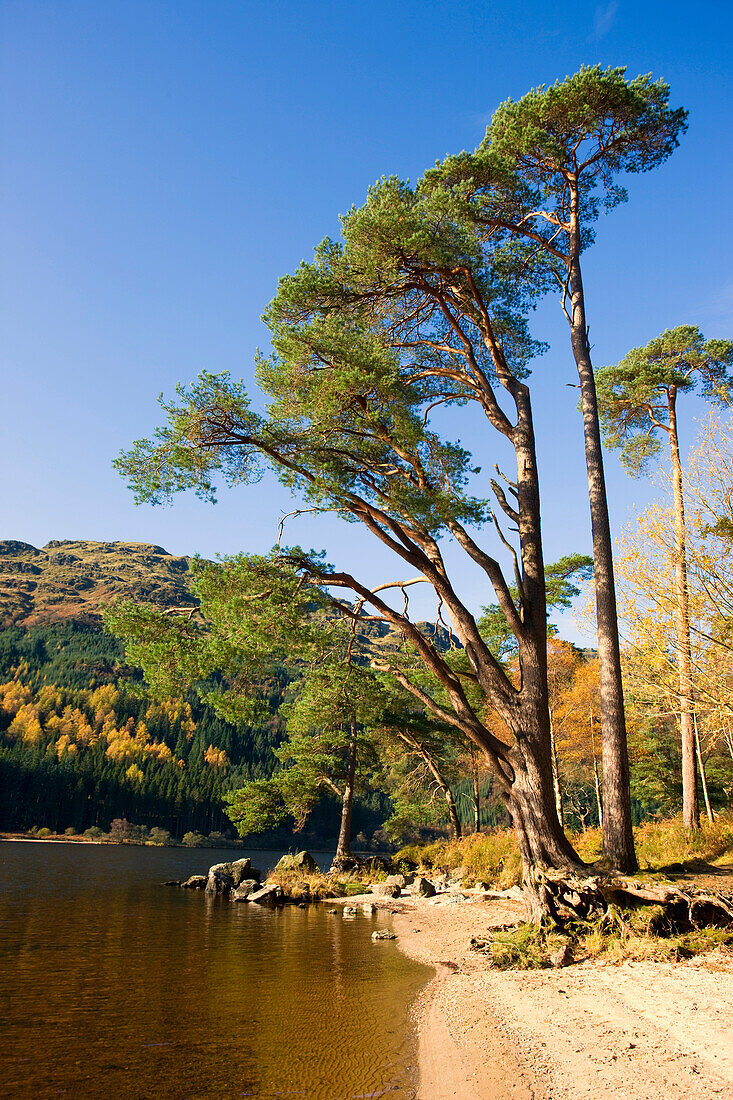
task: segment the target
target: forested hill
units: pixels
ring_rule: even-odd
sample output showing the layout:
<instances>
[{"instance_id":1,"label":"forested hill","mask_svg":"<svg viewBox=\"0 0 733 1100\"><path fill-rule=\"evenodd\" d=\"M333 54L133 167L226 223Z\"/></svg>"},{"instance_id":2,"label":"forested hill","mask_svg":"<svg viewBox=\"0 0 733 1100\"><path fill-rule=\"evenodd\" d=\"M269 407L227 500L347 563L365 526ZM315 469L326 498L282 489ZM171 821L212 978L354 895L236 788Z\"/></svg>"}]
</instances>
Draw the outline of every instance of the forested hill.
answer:
<instances>
[{"instance_id":1,"label":"forested hill","mask_svg":"<svg viewBox=\"0 0 733 1100\"><path fill-rule=\"evenodd\" d=\"M279 723L275 714L285 679L271 685L271 719L258 728L236 728L223 721L193 696L157 705L139 693L134 672L125 666L122 643L102 632L102 610L116 598L155 603L162 607L194 605L189 586L189 558L170 555L163 548L146 543L53 540L41 549L20 541L0 541L0 828L8 830L46 827L56 831L97 827L107 830L112 820L122 817L141 825L163 827L179 837L188 830L206 833L228 827L221 808L222 792L248 778L269 775L276 761L272 751L279 739Z\"/></svg>"},{"instance_id":2,"label":"forested hill","mask_svg":"<svg viewBox=\"0 0 733 1100\"><path fill-rule=\"evenodd\" d=\"M257 728L235 727L219 718L193 694L158 704L143 695L138 675L125 665L123 644L102 631L102 610L116 598L185 608L196 602L190 590L189 558L172 556L159 546L137 543L53 540L40 550L22 541L0 541L0 830L26 830L32 827L62 830L109 829L112 820L124 818L141 826L164 828L179 838L187 832L211 833L231 827L222 810L223 793L251 779L269 776L277 764L273 751L281 738L281 721L277 712L294 669L273 669L272 682L263 685L270 712ZM385 654L399 646L399 637L383 623L363 625L371 650ZM383 804L356 806L356 827L372 832L384 820ZM324 842L338 825L332 806L326 804L311 818L311 826ZM444 648L456 644L442 625L425 623L421 627Z\"/></svg>"},{"instance_id":3,"label":"forested hill","mask_svg":"<svg viewBox=\"0 0 733 1100\"><path fill-rule=\"evenodd\" d=\"M71 540L50 542L41 550L23 541L0 541L0 626L35 626L70 620L96 625L101 624L101 612L106 605L119 598L168 606L190 606L195 602L189 590L189 558L175 556L152 544Z\"/></svg>"}]
</instances>

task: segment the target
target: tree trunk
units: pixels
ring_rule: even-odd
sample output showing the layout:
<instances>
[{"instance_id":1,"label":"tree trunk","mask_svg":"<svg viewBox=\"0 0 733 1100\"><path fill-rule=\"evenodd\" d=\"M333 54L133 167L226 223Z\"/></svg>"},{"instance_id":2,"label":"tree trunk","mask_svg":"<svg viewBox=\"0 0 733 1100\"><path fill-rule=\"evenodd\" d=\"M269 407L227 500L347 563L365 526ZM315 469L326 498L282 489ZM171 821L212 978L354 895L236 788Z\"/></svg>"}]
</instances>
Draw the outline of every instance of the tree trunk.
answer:
<instances>
[{"instance_id":1,"label":"tree trunk","mask_svg":"<svg viewBox=\"0 0 733 1100\"><path fill-rule=\"evenodd\" d=\"M506 800L517 835L523 867L523 883L529 919L536 923L548 916L547 902L541 885L543 872L548 868L572 874L583 873L585 867L568 840L560 824L556 809L550 755L549 730L538 729L533 731L524 730L519 735L511 758L515 776Z\"/></svg>"},{"instance_id":2,"label":"tree trunk","mask_svg":"<svg viewBox=\"0 0 733 1100\"><path fill-rule=\"evenodd\" d=\"M699 825L699 807L695 755L695 736L693 724L693 692L689 610L689 596L686 561L686 538L681 466L676 416L676 388L671 386L668 399L669 417L669 438L671 455L675 536L674 577L676 601L676 634L679 687L682 773L683 821L685 827L695 830Z\"/></svg>"},{"instance_id":3,"label":"tree trunk","mask_svg":"<svg viewBox=\"0 0 733 1100\"><path fill-rule=\"evenodd\" d=\"M564 816L562 795L560 786L557 747L554 726L551 718L550 727L553 784L555 799L556 809L560 825L564 828Z\"/></svg>"},{"instance_id":4,"label":"tree trunk","mask_svg":"<svg viewBox=\"0 0 733 1100\"><path fill-rule=\"evenodd\" d=\"M445 796L448 808L449 816L455 839L460 839L462 836L462 829L455 802L451 791L448 786L445 790Z\"/></svg>"},{"instance_id":5,"label":"tree trunk","mask_svg":"<svg viewBox=\"0 0 733 1100\"><path fill-rule=\"evenodd\" d=\"M701 753L701 749L697 723L697 716L693 712L694 734L697 757L706 810L708 821L712 824L714 821L714 815L710 803L707 782L704 765Z\"/></svg>"},{"instance_id":6,"label":"tree trunk","mask_svg":"<svg viewBox=\"0 0 733 1100\"><path fill-rule=\"evenodd\" d=\"M348 747L347 772L346 782L342 799L342 809L340 830L334 863L340 859L351 855L350 845L351 833L351 821L352 817L357 753L356 734L355 724L351 724L351 736Z\"/></svg>"},{"instance_id":7,"label":"tree trunk","mask_svg":"<svg viewBox=\"0 0 733 1100\"><path fill-rule=\"evenodd\" d=\"M598 815L599 826L603 831L603 808L598 766L594 729L595 717L591 709L590 716L591 742L593 761L594 781Z\"/></svg>"},{"instance_id":8,"label":"tree trunk","mask_svg":"<svg viewBox=\"0 0 733 1100\"><path fill-rule=\"evenodd\" d=\"M571 183L572 226L570 245L569 287L571 300L571 342L580 382L593 547L597 620L602 730L603 776L603 838L604 854L613 867L630 872L637 869L631 818L630 782L611 537L605 481L595 382L589 348L580 260L580 215L577 183Z\"/></svg>"},{"instance_id":9,"label":"tree trunk","mask_svg":"<svg viewBox=\"0 0 733 1100\"><path fill-rule=\"evenodd\" d=\"M474 815L474 832L477 833L481 831L480 826L480 790L478 766L476 760L474 759L472 771L473 775Z\"/></svg>"}]
</instances>

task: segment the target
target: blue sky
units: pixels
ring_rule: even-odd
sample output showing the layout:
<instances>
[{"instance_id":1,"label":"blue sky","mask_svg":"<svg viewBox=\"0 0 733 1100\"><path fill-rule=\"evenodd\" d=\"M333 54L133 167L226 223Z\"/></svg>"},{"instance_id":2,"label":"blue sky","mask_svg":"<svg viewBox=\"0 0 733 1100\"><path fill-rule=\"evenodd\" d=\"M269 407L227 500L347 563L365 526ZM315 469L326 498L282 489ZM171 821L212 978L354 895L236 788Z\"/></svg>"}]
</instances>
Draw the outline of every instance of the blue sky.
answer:
<instances>
[{"instance_id":1,"label":"blue sky","mask_svg":"<svg viewBox=\"0 0 733 1100\"><path fill-rule=\"evenodd\" d=\"M53 538L153 541L176 553L218 554L265 549L274 542L280 516L293 505L272 481L221 495L216 509L183 496L170 508L137 507L109 463L116 453L158 423L156 396L205 368L250 378L254 351L268 342L260 317L280 276L295 267L324 235L338 233L338 214L362 200L369 184L384 173L416 179L436 158L477 144L497 103L591 63L627 64L630 75L649 71L671 83L673 104L690 108L690 131L666 166L630 180L630 202L603 220L584 268L595 362L610 363L669 326L696 322L707 336L730 336L733 326L730 199L731 153L730 5L639 2L563 3L407 0L397 3L266 0L1 1L0 12L1 269L2 481L0 536L42 544ZM565 323L555 301L547 301L534 316L534 333L552 344L533 374L547 559L590 546L581 427ZM335 564L353 563L374 584L399 574L391 561L351 527L305 518L289 529L290 540L326 548ZM648 481L631 482L611 455L607 467L615 529L655 493ZM462 583L473 604L491 599L480 578L467 572ZM485 465L494 460L483 433L476 433L476 452ZM685 436L691 443L699 407L691 400ZM477 423L459 433L470 447Z\"/></svg>"}]
</instances>

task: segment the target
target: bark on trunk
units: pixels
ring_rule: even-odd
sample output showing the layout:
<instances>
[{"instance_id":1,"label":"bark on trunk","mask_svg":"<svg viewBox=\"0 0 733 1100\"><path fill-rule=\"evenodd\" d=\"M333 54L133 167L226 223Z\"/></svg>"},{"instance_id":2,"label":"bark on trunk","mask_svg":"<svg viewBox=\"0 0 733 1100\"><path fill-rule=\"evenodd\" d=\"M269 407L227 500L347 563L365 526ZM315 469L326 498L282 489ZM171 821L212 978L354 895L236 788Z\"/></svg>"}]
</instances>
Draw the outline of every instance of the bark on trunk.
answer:
<instances>
[{"instance_id":1,"label":"bark on trunk","mask_svg":"<svg viewBox=\"0 0 733 1100\"><path fill-rule=\"evenodd\" d=\"M451 825L455 839L460 839L462 836L462 829L460 819L458 815L457 808L450 787L446 788L445 795L448 808Z\"/></svg>"},{"instance_id":2,"label":"bark on trunk","mask_svg":"<svg viewBox=\"0 0 733 1100\"><path fill-rule=\"evenodd\" d=\"M474 833L480 832L480 789L478 768L476 762L474 762L473 769L473 785L474 807Z\"/></svg>"},{"instance_id":3,"label":"bark on trunk","mask_svg":"<svg viewBox=\"0 0 733 1100\"><path fill-rule=\"evenodd\" d=\"M580 381L593 548L597 619L602 728L603 776L603 836L604 854L614 868L631 872L637 869L631 818L630 782L611 538L595 383L588 340L583 287L580 263L580 216L577 184L571 183L572 227L571 231L569 283L571 302L571 343Z\"/></svg>"},{"instance_id":4,"label":"bark on trunk","mask_svg":"<svg viewBox=\"0 0 733 1100\"><path fill-rule=\"evenodd\" d=\"M556 810L560 824L564 829L564 815L562 795L559 778L559 769L556 738L553 724L551 719L550 726L552 764L553 786L555 798Z\"/></svg>"},{"instance_id":5,"label":"bark on trunk","mask_svg":"<svg viewBox=\"0 0 733 1100\"><path fill-rule=\"evenodd\" d=\"M590 716L591 742L593 760L594 782L597 806L599 826L603 832L603 807L599 774L594 728L595 717L591 709Z\"/></svg>"},{"instance_id":6,"label":"bark on trunk","mask_svg":"<svg viewBox=\"0 0 733 1100\"><path fill-rule=\"evenodd\" d=\"M341 858L350 856L351 822L352 816L357 753L356 732L355 727L352 723L350 740L348 746L347 773L343 796L340 829L334 863Z\"/></svg>"},{"instance_id":7,"label":"bark on trunk","mask_svg":"<svg viewBox=\"0 0 733 1100\"><path fill-rule=\"evenodd\" d=\"M703 759L702 759L700 742L697 724L697 717L693 713L694 730L694 734L698 765L699 769L704 799L708 821L712 824L714 821L714 815L710 803L706 776Z\"/></svg>"},{"instance_id":8,"label":"bark on trunk","mask_svg":"<svg viewBox=\"0 0 733 1100\"><path fill-rule=\"evenodd\" d=\"M582 874L585 866L575 852L561 827L556 809L551 767L549 730L538 729L531 731L525 730L518 738L512 758L514 769L514 780L507 798L507 805L517 834L523 868L523 883L529 919L538 924L550 915L541 883L543 872L549 867L570 874Z\"/></svg>"},{"instance_id":9,"label":"bark on trunk","mask_svg":"<svg viewBox=\"0 0 733 1100\"><path fill-rule=\"evenodd\" d=\"M695 830L699 825L699 807L695 755L695 736L693 724L693 692L689 610L689 596L686 561L686 538L681 466L676 416L676 388L671 386L668 399L669 417L669 438L671 454L675 537L674 576L676 602L676 637L679 686L682 771L683 822L686 827Z\"/></svg>"}]
</instances>

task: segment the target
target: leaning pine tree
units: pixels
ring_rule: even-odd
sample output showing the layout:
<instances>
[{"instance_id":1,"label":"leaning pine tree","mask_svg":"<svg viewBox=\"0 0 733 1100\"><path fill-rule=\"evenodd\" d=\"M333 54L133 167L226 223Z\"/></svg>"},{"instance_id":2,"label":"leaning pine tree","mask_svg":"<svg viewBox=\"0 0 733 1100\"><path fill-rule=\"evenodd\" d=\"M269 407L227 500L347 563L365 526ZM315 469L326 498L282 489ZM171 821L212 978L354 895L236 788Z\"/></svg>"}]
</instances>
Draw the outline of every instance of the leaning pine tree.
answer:
<instances>
[{"instance_id":1,"label":"leaning pine tree","mask_svg":"<svg viewBox=\"0 0 733 1100\"><path fill-rule=\"evenodd\" d=\"M399 659L379 666L437 718L457 728L483 752L493 768L518 835L530 910L536 919L553 908L543 870L581 871L582 865L558 822L552 782L546 668L546 602L540 522L539 482L526 362L531 350L522 310L530 294L513 272L498 268L451 196L423 194L391 178L371 188L366 204L343 219L343 243L324 241L312 262L283 280L267 314L275 354L257 364L258 381L271 400L265 417L253 412L243 386L207 373L166 407L169 423L117 460L141 500L157 502L186 487L210 496L216 472L234 484L258 475L262 459L315 510L330 510L359 523L415 575L372 588L348 569L329 568L320 557L296 549L276 551L277 565L331 595L333 605L345 618L390 624L402 634L438 687L433 693ZM459 444L442 438L433 423L442 406L471 403L481 408L489 428L514 450L517 478L491 482L500 510L518 532L513 546L487 501L468 492L472 458ZM519 682L510 679L451 580L441 548L441 536L449 536L485 575L516 642ZM428 584L463 646L469 667L460 672L419 628L409 610L409 584ZM513 563L515 596L496 557L478 540L477 529L492 522ZM502 741L482 721L481 708L472 701L475 687L491 704L512 736ZM406 593L401 607L392 606L391 592Z\"/></svg>"},{"instance_id":2,"label":"leaning pine tree","mask_svg":"<svg viewBox=\"0 0 733 1100\"><path fill-rule=\"evenodd\" d=\"M522 311L530 295L505 251L493 255L464 216L465 203L445 191L428 192L388 179L371 189L366 204L343 219L343 243L324 241L312 262L283 280L267 315L275 355L258 363L257 376L271 402L264 416L252 411L245 389L225 375L204 374L166 407L169 422L117 461L141 500L156 502L189 487L210 498L217 473L234 485L258 475L263 461L315 511L328 510L360 524L414 575L371 587L351 570L329 567L322 556L295 548L276 548L268 559L239 559L240 573L250 581L227 599L225 573L215 641L203 650L211 672L229 659L245 679L274 638L285 653L288 634L314 603L325 601L358 631L360 623L383 623L401 633L406 653L379 657L379 674L389 677L438 720L455 728L481 751L493 770L518 836L529 915L557 921L606 911L608 901L633 896L665 902L660 893L588 874L558 822L553 788L548 705L546 595L541 538L539 484L526 362L531 350ZM517 474L490 483L500 509L517 534L513 543L487 501L468 492L468 479L477 473L465 448L439 435L434 421L443 405L478 405L495 437L513 450ZM440 547L446 535L486 577L516 642L516 670L510 678L458 591ZM148 614L150 630L141 647L159 659L156 676L200 675L196 635L185 645L186 617ZM465 662L453 662L409 612L411 585L427 584L461 642ZM514 568L514 590L478 533L490 521ZM501 738L483 721L490 704L509 734ZM696 901L677 893L669 904L689 901L691 917Z\"/></svg>"}]
</instances>

